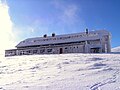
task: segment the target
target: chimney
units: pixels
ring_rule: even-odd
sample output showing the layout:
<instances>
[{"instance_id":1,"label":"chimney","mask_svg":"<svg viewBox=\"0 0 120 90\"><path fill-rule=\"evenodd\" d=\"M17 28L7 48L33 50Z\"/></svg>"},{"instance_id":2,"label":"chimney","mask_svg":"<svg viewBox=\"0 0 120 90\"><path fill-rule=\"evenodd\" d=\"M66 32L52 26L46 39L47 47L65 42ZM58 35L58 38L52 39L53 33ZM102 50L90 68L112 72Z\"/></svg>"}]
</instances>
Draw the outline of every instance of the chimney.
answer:
<instances>
[{"instance_id":1,"label":"chimney","mask_svg":"<svg viewBox=\"0 0 120 90\"><path fill-rule=\"evenodd\" d=\"M89 32L87 28L86 29L85 33L86 32L87 35Z\"/></svg>"},{"instance_id":2,"label":"chimney","mask_svg":"<svg viewBox=\"0 0 120 90\"><path fill-rule=\"evenodd\" d=\"M55 37L55 33L52 33L52 37Z\"/></svg>"},{"instance_id":3,"label":"chimney","mask_svg":"<svg viewBox=\"0 0 120 90\"><path fill-rule=\"evenodd\" d=\"M44 34L43 37L46 38L47 36L47 34Z\"/></svg>"}]
</instances>

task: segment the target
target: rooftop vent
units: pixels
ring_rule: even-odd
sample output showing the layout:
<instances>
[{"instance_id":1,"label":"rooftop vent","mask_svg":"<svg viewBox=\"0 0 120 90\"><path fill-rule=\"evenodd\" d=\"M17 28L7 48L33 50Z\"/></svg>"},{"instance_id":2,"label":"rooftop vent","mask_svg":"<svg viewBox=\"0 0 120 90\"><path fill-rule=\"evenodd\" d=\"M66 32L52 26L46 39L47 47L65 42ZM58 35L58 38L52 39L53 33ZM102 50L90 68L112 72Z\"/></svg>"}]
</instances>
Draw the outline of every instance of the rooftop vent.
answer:
<instances>
[{"instance_id":1,"label":"rooftop vent","mask_svg":"<svg viewBox=\"0 0 120 90\"><path fill-rule=\"evenodd\" d=\"M88 33L89 32L87 28L86 27L86 31L85 31L87 35Z\"/></svg>"},{"instance_id":2,"label":"rooftop vent","mask_svg":"<svg viewBox=\"0 0 120 90\"><path fill-rule=\"evenodd\" d=\"M48 37L47 36L47 34L43 35L44 38Z\"/></svg>"},{"instance_id":3,"label":"rooftop vent","mask_svg":"<svg viewBox=\"0 0 120 90\"><path fill-rule=\"evenodd\" d=\"M52 33L52 37L55 37L55 33Z\"/></svg>"}]
</instances>

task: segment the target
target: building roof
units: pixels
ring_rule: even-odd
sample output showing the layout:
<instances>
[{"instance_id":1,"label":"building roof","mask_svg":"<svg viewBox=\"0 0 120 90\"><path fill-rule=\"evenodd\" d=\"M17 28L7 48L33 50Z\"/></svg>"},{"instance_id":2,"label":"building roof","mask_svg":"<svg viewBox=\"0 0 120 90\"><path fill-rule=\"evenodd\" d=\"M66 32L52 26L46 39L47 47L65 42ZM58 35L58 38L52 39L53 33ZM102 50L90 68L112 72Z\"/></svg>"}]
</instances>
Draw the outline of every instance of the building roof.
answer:
<instances>
[{"instance_id":1,"label":"building roof","mask_svg":"<svg viewBox=\"0 0 120 90\"><path fill-rule=\"evenodd\" d=\"M44 45L55 44L66 43L75 42L88 40L92 40L99 39L104 35L110 35L108 31L104 30L99 30L97 31L91 31L87 34L86 32L76 33L71 34L57 35L53 36L41 37L29 38L22 41L16 46L17 48L22 47L30 46L39 45Z\"/></svg>"}]
</instances>

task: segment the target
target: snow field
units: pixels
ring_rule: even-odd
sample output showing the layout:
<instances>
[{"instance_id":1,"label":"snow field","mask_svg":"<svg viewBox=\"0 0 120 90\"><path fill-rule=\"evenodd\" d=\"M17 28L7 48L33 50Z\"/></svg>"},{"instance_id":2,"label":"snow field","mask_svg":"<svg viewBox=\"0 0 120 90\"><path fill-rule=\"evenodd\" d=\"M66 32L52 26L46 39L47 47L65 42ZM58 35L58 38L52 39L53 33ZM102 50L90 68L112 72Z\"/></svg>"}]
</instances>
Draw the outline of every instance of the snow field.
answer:
<instances>
[{"instance_id":1,"label":"snow field","mask_svg":"<svg viewBox=\"0 0 120 90\"><path fill-rule=\"evenodd\" d=\"M2 57L0 61L0 90L108 90L120 90L120 55L118 54L79 54L75 53L77 54L66 54L56 55L58 54L50 55L37 55L25 56L5 57L7 58Z\"/></svg>"}]
</instances>

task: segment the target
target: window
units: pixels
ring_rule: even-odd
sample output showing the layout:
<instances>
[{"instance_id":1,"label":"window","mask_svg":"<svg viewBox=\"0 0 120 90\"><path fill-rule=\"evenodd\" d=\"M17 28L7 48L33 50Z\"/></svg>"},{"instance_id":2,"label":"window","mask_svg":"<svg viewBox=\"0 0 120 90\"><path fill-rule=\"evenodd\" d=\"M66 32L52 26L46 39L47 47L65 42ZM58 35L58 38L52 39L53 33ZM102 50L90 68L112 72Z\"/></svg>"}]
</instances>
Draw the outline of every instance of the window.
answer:
<instances>
[{"instance_id":1,"label":"window","mask_svg":"<svg viewBox=\"0 0 120 90\"><path fill-rule=\"evenodd\" d=\"M90 44L90 41L87 41L87 44Z\"/></svg>"},{"instance_id":2,"label":"window","mask_svg":"<svg viewBox=\"0 0 120 90\"><path fill-rule=\"evenodd\" d=\"M44 53L45 51L45 49L43 49L39 51L41 52L39 53Z\"/></svg>"},{"instance_id":3,"label":"window","mask_svg":"<svg viewBox=\"0 0 120 90\"><path fill-rule=\"evenodd\" d=\"M91 48L91 53L99 53L100 52L100 48L99 47L97 48Z\"/></svg>"},{"instance_id":4,"label":"window","mask_svg":"<svg viewBox=\"0 0 120 90\"><path fill-rule=\"evenodd\" d=\"M66 46L65 49L68 49Z\"/></svg>"},{"instance_id":5,"label":"window","mask_svg":"<svg viewBox=\"0 0 120 90\"><path fill-rule=\"evenodd\" d=\"M105 41L108 41L108 36L106 35L105 37L104 35Z\"/></svg>"},{"instance_id":6,"label":"window","mask_svg":"<svg viewBox=\"0 0 120 90\"><path fill-rule=\"evenodd\" d=\"M88 42L87 40L88 44L94 45L92 44L100 44L100 39L95 39L97 40L90 40Z\"/></svg>"},{"instance_id":7,"label":"window","mask_svg":"<svg viewBox=\"0 0 120 90\"><path fill-rule=\"evenodd\" d=\"M31 53L30 49L29 51L28 49L27 53Z\"/></svg>"},{"instance_id":8,"label":"window","mask_svg":"<svg viewBox=\"0 0 120 90\"><path fill-rule=\"evenodd\" d=\"M29 53L31 53L30 49L28 52Z\"/></svg>"},{"instance_id":9,"label":"window","mask_svg":"<svg viewBox=\"0 0 120 90\"><path fill-rule=\"evenodd\" d=\"M47 49L47 52L52 52L52 49Z\"/></svg>"}]
</instances>

